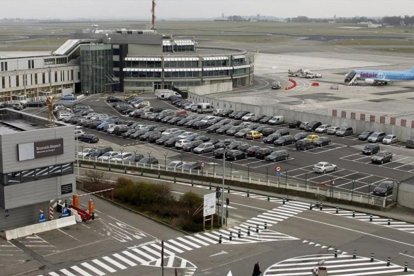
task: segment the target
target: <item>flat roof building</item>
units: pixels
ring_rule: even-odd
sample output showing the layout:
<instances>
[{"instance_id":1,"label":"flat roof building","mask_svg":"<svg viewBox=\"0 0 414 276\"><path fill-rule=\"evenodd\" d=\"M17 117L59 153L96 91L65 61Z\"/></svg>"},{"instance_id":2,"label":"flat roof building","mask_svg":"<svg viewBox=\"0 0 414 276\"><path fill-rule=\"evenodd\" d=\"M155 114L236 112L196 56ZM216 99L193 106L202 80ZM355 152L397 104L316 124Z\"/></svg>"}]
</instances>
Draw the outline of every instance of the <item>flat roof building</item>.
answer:
<instances>
[{"instance_id":1,"label":"flat roof building","mask_svg":"<svg viewBox=\"0 0 414 276\"><path fill-rule=\"evenodd\" d=\"M43 209L46 214L51 201L72 196L76 188L74 171L75 153L74 127L57 122L52 127L48 120L40 117L8 109L0 109L0 230L4 230L38 222L39 211Z\"/></svg>"}]
</instances>

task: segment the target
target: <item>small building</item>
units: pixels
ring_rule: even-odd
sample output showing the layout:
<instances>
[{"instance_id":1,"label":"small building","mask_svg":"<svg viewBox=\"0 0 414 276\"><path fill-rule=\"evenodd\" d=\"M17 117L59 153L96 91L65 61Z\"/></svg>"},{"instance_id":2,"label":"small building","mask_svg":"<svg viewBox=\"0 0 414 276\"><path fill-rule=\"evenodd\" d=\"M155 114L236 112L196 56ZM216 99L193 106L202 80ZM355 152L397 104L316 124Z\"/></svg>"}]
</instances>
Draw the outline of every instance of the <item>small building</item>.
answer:
<instances>
[{"instance_id":1,"label":"small building","mask_svg":"<svg viewBox=\"0 0 414 276\"><path fill-rule=\"evenodd\" d=\"M57 122L52 126L48 120L40 117L9 109L0 109L0 227L0 231L27 225L38 222L40 210L44 211L46 217L48 217L49 204L55 200L62 199L72 196L76 188L76 184L74 171L75 153L74 127Z\"/></svg>"}]
</instances>

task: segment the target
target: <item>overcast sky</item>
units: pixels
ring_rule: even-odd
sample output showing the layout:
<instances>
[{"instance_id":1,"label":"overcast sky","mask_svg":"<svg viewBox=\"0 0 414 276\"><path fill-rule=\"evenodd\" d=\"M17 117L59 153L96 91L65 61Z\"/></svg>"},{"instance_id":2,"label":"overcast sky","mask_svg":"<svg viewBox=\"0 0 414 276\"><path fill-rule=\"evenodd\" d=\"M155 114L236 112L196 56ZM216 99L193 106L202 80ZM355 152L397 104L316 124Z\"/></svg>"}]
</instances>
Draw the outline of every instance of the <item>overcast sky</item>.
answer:
<instances>
[{"instance_id":1,"label":"overcast sky","mask_svg":"<svg viewBox=\"0 0 414 276\"><path fill-rule=\"evenodd\" d=\"M157 15L158 19L179 18L206 18L234 15L262 15L280 17L292 17L302 15L310 17L340 17L367 16L414 15L414 0L157 0ZM151 0L0 0L0 18L49 18L72 19L80 18L103 19L131 19L146 20L150 18Z\"/></svg>"}]
</instances>

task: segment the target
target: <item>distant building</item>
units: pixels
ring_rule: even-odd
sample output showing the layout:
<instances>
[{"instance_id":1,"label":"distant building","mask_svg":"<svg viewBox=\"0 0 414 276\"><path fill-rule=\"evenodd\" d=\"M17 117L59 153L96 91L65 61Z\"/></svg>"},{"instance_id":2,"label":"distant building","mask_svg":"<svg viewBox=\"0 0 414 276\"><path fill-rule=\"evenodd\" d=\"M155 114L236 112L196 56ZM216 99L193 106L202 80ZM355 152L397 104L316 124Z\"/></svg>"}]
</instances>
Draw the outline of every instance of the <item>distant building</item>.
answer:
<instances>
[{"instance_id":1,"label":"distant building","mask_svg":"<svg viewBox=\"0 0 414 276\"><path fill-rule=\"evenodd\" d=\"M52 53L42 52L0 52L0 102L7 102L44 99L49 94L65 94L77 92L86 93L96 93L114 91L128 92L143 91L151 91L162 88L177 88L189 91L219 92L231 90L236 87L247 86L253 84L254 57L245 50L203 46L198 45L194 38L161 35L151 30L99 30L96 25L92 30L82 32L75 35Z\"/></svg>"},{"instance_id":2,"label":"distant building","mask_svg":"<svg viewBox=\"0 0 414 276\"><path fill-rule=\"evenodd\" d=\"M0 109L0 231L39 222L39 215L42 209L47 219L51 201L62 199L72 196L76 188L74 171L75 153L74 127L58 123L54 127L50 126L47 119L8 109Z\"/></svg>"}]
</instances>

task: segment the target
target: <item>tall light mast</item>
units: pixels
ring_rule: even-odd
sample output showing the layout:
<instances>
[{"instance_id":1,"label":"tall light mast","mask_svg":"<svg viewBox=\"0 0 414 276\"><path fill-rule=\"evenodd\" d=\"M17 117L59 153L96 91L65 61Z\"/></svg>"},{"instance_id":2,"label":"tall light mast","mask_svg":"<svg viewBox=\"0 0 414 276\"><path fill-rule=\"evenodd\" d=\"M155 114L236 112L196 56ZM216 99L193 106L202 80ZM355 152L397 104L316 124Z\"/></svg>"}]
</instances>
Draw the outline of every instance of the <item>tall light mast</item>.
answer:
<instances>
[{"instance_id":1,"label":"tall light mast","mask_svg":"<svg viewBox=\"0 0 414 276\"><path fill-rule=\"evenodd\" d=\"M155 28L155 24L156 18L155 13L156 1L154 0L152 0L152 7L151 11L152 15L152 28L150 28L154 31L156 30Z\"/></svg>"}]
</instances>

